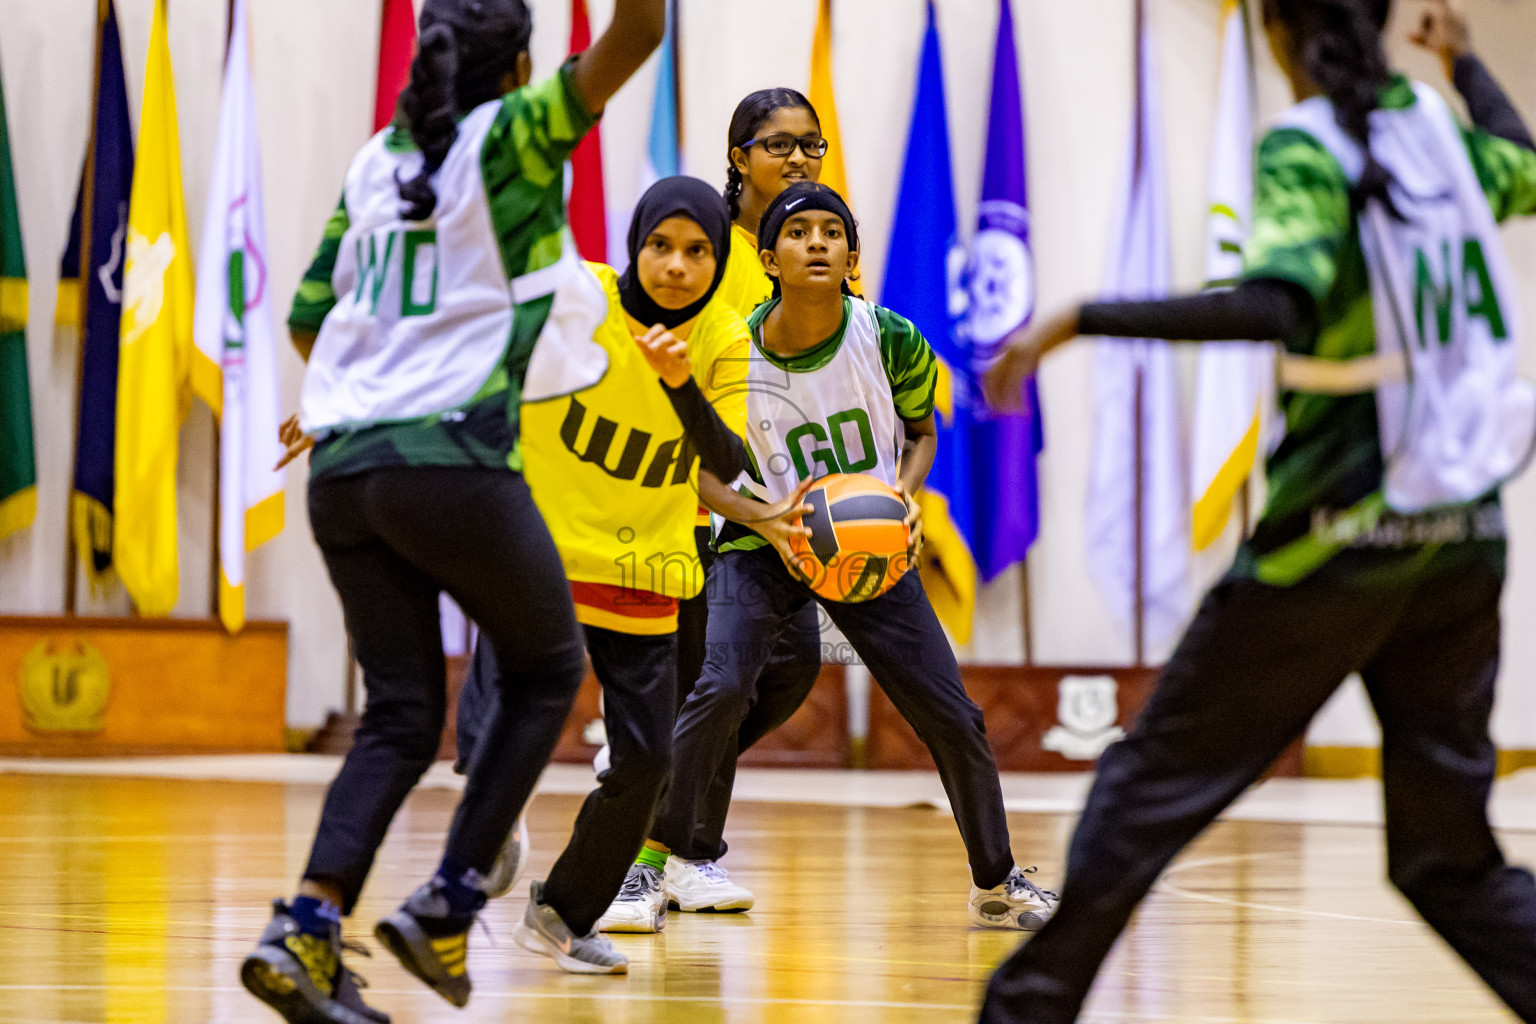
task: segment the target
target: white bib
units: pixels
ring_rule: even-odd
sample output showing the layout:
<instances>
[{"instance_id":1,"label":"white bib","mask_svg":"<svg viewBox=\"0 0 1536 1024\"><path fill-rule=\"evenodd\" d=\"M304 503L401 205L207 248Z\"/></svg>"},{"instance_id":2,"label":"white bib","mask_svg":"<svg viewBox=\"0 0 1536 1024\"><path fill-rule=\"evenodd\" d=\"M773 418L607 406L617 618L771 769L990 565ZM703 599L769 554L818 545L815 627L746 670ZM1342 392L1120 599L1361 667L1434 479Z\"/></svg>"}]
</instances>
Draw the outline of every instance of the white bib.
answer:
<instances>
[{"instance_id":1,"label":"white bib","mask_svg":"<svg viewBox=\"0 0 1536 1024\"><path fill-rule=\"evenodd\" d=\"M1399 221L1377 200L1368 203L1360 218L1361 242L1369 274L1379 362L1396 363L1405 373L1382 372L1376 389L1386 502L1404 514L1475 501L1522 471L1536 445L1536 389L1516 375L1520 314L1514 278L1492 213L1469 160L1459 128L1442 98L1431 88L1415 82L1416 104L1406 109L1371 113L1371 154L1392 176L1391 195L1404 220ZM1338 126L1330 101L1318 96L1298 104L1280 117L1280 125L1305 130L1330 151L1352 183L1359 181L1365 161L1361 147Z\"/></svg>"},{"instance_id":2,"label":"white bib","mask_svg":"<svg viewBox=\"0 0 1536 1024\"><path fill-rule=\"evenodd\" d=\"M325 320L307 368L302 395L302 421L305 431L414 419L453 412L474 399L503 361L512 337L514 306L554 294L554 305L532 355L527 381L540 398L576 391L599 381L607 368L606 353L590 339L607 310L601 286L577 257L567 234L565 252L559 263L508 281L481 171L481 151L501 104L494 100L475 109L460 123L458 136L433 181L439 198L432 217L420 222L403 221L398 181L414 177L423 165L420 152L394 152L385 146L388 130L377 135L358 152L347 174L344 200L350 224L341 241L332 280L338 301Z\"/></svg>"},{"instance_id":3,"label":"white bib","mask_svg":"<svg viewBox=\"0 0 1536 1024\"><path fill-rule=\"evenodd\" d=\"M897 464L905 432L895 408L892 390L881 354L879 329L867 302L851 298L847 325L837 352L821 368L803 372L788 371L772 363L761 351L761 326L754 339L747 376L747 445L764 481L759 485L747 472L736 483L770 504L782 501L805 479L817 479L836 473L865 473L895 487L897 480Z\"/></svg>"}]
</instances>

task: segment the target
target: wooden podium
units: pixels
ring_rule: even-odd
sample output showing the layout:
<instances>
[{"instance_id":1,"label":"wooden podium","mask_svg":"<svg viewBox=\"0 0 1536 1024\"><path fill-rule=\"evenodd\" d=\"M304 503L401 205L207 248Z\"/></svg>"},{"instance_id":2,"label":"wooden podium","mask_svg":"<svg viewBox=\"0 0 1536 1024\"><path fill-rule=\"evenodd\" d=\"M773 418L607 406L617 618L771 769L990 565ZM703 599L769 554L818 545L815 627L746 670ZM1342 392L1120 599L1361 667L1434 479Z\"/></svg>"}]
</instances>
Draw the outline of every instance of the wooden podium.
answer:
<instances>
[{"instance_id":1,"label":"wooden podium","mask_svg":"<svg viewBox=\"0 0 1536 1024\"><path fill-rule=\"evenodd\" d=\"M217 620L0 616L0 755L103 756L284 751L286 717L287 623L251 621L241 633L230 636Z\"/></svg>"}]
</instances>

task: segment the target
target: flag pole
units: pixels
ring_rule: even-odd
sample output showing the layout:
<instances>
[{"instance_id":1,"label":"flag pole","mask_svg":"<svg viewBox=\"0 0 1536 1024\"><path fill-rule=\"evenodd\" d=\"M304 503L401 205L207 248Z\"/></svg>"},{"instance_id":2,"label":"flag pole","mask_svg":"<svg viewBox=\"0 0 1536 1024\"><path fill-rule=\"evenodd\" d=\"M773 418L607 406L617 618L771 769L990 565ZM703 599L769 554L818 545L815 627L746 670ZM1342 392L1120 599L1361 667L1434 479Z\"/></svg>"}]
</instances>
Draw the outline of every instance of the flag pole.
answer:
<instances>
[{"instance_id":1,"label":"flag pole","mask_svg":"<svg viewBox=\"0 0 1536 1024\"><path fill-rule=\"evenodd\" d=\"M1135 371L1133 444L1135 461L1134 476L1133 550L1134 570L1133 625L1134 633L1134 658L1136 668L1145 667L1145 555L1144 386L1144 368L1139 362ZM1140 165L1146 141L1141 137L1144 129L1143 93L1146 20L1145 0L1137 0L1135 11L1134 65L1135 69L1134 142L1134 181L1140 181L1143 169Z\"/></svg>"},{"instance_id":2,"label":"flag pole","mask_svg":"<svg viewBox=\"0 0 1536 1024\"><path fill-rule=\"evenodd\" d=\"M211 534L208 573L209 588L208 597L208 612L211 619L220 620L220 547L222 523L222 434L220 418L213 414L212 449L213 470L210 524ZM226 14L225 68L226 76L229 63L229 48L233 37L236 0L228 0ZM223 79L221 75L221 117ZM239 298L243 304L243 295Z\"/></svg>"},{"instance_id":3,"label":"flag pole","mask_svg":"<svg viewBox=\"0 0 1536 1024\"><path fill-rule=\"evenodd\" d=\"M79 420L83 398L84 342L87 333L92 260L92 234L100 85L101 81L102 39L110 0L97 0L96 56L91 95L92 109L88 142L82 176L80 262L77 272L79 312L76 346L77 357L74 395L76 442L78 447ZM78 569L79 553L76 547L73 526L73 503L74 489L72 480L65 506L65 592L64 611L66 616L73 617L78 613Z\"/></svg>"},{"instance_id":4,"label":"flag pole","mask_svg":"<svg viewBox=\"0 0 1536 1024\"><path fill-rule=\"evenodd\" d=\"M1032 630L1032 599L1029 570L1029 556L1027 552L1020 563L1022 636L1024 665L1031 668L1035 663Z\"/></svg>"}]
</instances>

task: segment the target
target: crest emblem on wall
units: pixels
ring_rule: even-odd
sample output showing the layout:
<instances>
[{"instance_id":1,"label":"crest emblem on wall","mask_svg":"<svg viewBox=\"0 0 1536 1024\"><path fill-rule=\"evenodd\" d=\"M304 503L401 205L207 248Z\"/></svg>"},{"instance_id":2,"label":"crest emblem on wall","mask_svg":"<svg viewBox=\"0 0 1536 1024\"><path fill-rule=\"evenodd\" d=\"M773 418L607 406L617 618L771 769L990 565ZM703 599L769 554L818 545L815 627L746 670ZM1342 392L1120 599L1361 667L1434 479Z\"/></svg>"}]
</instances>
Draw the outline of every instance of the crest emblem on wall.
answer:
<instances>
[{"instance_id":1,"label":"crest emblem on wall","mask_svg":"<svg viewBox=\"0 0 1536 1024\"><path fill-rule=\"evenodd\" d=\"M107 662L99 650L88 644L77 642L70 648L54 650L46 640L28 652L21 664L18 686L26 728L33 733L91 735L102 732L110 691L110 681Z\"/></svg>"},{"instance_id":2,"label":"crest emblem on wall","mask_svg":"<svg viewBox=\"0 0 1536 1024\"><path fill-rule=\"evenodd\" d=\"M1118 685L1114 678L1108 675L1090 676L1067 675L1059 681L1058 724L1049 730L1042 739L1042 748L1060 753L1069 760L1095 761L1108 746L1124 737L1126 731L1118 725Z\"/></svg>"}]
</instances>

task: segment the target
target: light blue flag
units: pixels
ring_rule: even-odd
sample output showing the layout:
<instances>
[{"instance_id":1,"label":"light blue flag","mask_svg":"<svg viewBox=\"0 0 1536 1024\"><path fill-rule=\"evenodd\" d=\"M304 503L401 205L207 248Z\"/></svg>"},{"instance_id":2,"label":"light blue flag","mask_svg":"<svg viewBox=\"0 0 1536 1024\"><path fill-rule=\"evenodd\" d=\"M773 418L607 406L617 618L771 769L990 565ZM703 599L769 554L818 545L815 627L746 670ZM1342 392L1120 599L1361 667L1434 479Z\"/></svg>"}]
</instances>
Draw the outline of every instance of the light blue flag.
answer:
<instances>
[{"instance_id":1,"label":"light blue flag","mask_svg":"<svg viewBox=\"0 0 1536 1024\"><path fill-rule=\"evenodd\" d=\"M643 174L641 193L657 180L681 174L678 72L678 33L676 0L667 4L666 32L659 53L647 154L647 164Z\"/></svg>"}]
</instances>

